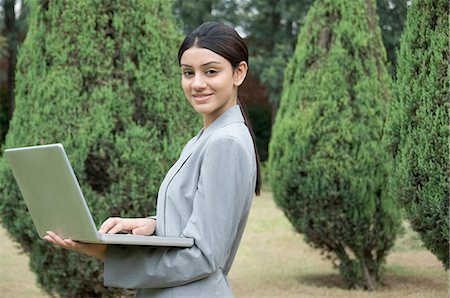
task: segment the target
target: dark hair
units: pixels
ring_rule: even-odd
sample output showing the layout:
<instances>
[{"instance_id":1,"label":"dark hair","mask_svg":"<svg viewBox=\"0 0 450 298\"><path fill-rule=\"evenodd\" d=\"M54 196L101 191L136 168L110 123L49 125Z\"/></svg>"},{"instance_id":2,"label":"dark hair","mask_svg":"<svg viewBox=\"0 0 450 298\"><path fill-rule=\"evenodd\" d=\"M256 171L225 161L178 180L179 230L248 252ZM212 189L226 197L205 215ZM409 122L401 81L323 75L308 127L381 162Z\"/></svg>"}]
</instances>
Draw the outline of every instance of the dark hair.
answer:
<instances>
[{"instance_id":1,"label":"dark hair","mask_svg":"<svg viewBox=\"0 0 450 298\"><path fill-rule=\"evenodd\" d=\"M178 62L181 63L181 58L184 52L192 47L203 48L210 50L223 57L230 62L233 69L236 69L242 61L246 62L248 66L248 50L244 41L234 29L226 25L215 22L205 22L198 27L185 38L179 49L178 56ZM255 190L256 195L260 194L261 185L260 164L260 160L259 153L256 146L255 135L247 111L243 102L238 95L238 104L244 117L245 124L248 128L252 138L255 152L257 169L257 176Z\"/></svg>"}]
</instances>

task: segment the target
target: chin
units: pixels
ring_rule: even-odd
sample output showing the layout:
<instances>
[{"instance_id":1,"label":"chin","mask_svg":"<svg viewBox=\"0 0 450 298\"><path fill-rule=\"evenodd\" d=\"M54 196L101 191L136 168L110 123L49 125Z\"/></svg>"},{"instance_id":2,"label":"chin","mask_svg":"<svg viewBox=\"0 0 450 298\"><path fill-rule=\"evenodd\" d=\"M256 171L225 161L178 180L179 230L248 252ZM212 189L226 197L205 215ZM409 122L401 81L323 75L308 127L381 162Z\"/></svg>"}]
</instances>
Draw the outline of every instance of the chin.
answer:
<instances>
[{"instance_id":1,"label":"chin","mask_svg":"<svg viewBox=\"0 0 450 298\"><path fill-rule=\"evenodd\" d=\"M201 104L203 105L193 105L193 107L196 111L197 112L201 114L208 114L212 112L212 108L207 105Z\"/></svg>"}]
</instances>

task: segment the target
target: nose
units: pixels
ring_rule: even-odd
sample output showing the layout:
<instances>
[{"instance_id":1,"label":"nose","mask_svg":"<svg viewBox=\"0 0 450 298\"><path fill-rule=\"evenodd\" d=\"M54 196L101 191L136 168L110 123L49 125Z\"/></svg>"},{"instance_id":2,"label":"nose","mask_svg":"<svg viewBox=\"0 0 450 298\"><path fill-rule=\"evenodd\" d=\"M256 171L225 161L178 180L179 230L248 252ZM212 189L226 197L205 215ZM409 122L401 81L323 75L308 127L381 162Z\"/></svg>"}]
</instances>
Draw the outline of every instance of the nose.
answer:
<instances>
[{"instance_id":1,"label":"nose","mask_svg":"<svg viewBox=\"0 0 450 298\"><path fill-rule=\"evenodd\" d=\"M193 89L197 90L206 88L206 83L203 77L203 76L195 74L191 86Z\"/></svg>"}]
</instances>

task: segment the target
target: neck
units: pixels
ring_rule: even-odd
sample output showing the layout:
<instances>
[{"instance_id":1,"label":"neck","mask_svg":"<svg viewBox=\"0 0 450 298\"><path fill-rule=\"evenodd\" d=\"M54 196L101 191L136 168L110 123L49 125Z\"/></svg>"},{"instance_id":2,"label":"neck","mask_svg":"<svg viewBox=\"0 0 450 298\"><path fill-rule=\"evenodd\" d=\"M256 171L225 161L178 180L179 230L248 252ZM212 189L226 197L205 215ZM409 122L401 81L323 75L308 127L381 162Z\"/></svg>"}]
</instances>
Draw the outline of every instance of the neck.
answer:
<instances>
[{"instance_id":1,"label":"neck","mask_svg":"<svg viewBox=\"0 0 450 298\"><path fill-rule=\"evenodd\" d=\"M206 129L208 127L218 118L230 108L236 105L237 103L237 96L235 99L230 101L209 114L203 114L203 119L204 129Z\"/></svg>"}]
</instances>

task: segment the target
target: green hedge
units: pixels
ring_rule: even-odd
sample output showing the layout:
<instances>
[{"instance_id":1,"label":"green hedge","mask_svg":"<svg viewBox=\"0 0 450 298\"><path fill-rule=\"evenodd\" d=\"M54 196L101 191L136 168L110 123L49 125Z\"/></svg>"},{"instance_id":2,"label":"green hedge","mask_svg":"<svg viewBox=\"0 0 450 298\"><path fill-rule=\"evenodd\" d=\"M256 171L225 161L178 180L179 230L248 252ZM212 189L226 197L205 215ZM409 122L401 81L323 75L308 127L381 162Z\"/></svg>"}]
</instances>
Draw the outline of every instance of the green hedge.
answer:
<instances>
[{"instance_id":1,"label":"green hedge","mask_svg":"<svg viewBox=\"0 0 450 298\"><path fill-rule=\"evenodd\" d=\"M19 53L16 81L16 107L4 147L24 146L62 142L66 149L96 223L101 224L108 216L143 217L154 213L158 188L166 172L177 158L184 143L201 128L200 119L186 101L180 87L180 73L177 63L177 51L182 38L171 14L170 2L165 0L114 1L110 0L68 0L64 1L38 1L33 3L28 35ZM6 161L2 159L0 163L1 223L30 258L31 269L36 273L40 285L48 294L66 297L89 297L127 295L127 291L107 289L102 286L102 264L92 259L54 247L39 239Z\"/></svg>"},{"instance_id":2,"label":"green hedge","mask_svg":"<svg viewBox=\"0 0 450 298\"><path fill-rule=\"evenodd\" d=\"M398 58L397 78L393 91L393 98L386 127L386 139L389 152L392 158L389 185L390 195L399 201L406 211L406 215L415 231L419 233L425 246L438 257L446 269L449 269L449 197L450 158L449 145L449 89L449 4L448 0L433 0L429 1L413 1L408 13L405 29L402 36Z\"/></svg>"},{"instance_id":3,"label":"green hedge","mask_svg":"<svg viewBox=\"0 0 450 298\"><path fill-rule=\"evenodd\" d=\"M349 287L375 288L380 279L381 267L389 250L393 245L399 226L400 218L399 211L394 201L386 195L386 155L381 144L382 134L389 93L390 78L385 67L386 58L378 25L374 1L316 0L309 11L299 36L295 53L286 70L282 99L273 129L269 150L270 177L276 203L280 206L296 230L304 235L307 242L327 255L339 269Z\"/></svg>"}]
</instances>

